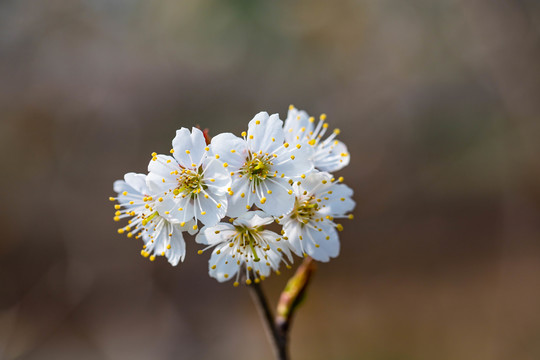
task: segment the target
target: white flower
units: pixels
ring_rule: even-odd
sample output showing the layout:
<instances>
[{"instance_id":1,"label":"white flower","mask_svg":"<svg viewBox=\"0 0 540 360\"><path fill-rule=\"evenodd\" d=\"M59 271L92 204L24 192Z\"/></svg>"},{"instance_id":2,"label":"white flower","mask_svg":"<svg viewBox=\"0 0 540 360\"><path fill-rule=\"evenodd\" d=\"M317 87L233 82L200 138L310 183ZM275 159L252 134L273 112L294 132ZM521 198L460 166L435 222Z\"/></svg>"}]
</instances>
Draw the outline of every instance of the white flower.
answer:
<instances>
[{"instance_id":1,"label":"white flower","mask_svg":"<svg viewBox=\"0 0 540 360\"><path fill-rule=\"evenodd\" d=\"M156 198L151 195L146 183L146 175L142 174L128 173L124 176L124 180L117 180L114 184L114 191L118 193L118 198L110 198L111 201L117 200L119 204L115 205L116 212L113 220L118 221L122 218L130 218L127 226L117 229L120 234L126 233L129 238L142 238L145 244L141 253L143 256L148 257L154 262L156 256L166 256L169 262L175 267L180 260L184 261L186 249L182 232L190 228L171 223L159 215L155 208Z\"/></svg>"},{"instance_id":2,"label":"white flower","mask_svg":"<svg viewBox=\"0 0 540 360\"><path fill-rule=\"evenodd\" d=\"M242 133L243 139L229 133L220 134L212 139L212 151L214 156L222 161L224 167L228 169L233 179L231 187L227 215L235 217L244 213L254 204L270 215L278 216L288 213L294 205L294 197L290 186L295 178L306 176L313 168L313 164L309 159L312 151L308 146L292 145L284 142L282 127L283 123L276 114L270 116L265 112L260 112L250 121L247 132Z\"/></svg>"},{"instance_id":3,"label":"white flower","mask_svg":"<svg viewBox=\"0 0 540 360\"><path fill-rule=\"evenodd\" d=\"M172 142L173 148L171 152L174 156L158 155L154 153L148 167L147 183L151 191L159 196L155 207L163 217L173 222L179 222L182 226L194 218L193 230L197 229L196 221L198 220L207 225L213 225L217 223L225 216L227 209L227 201L226 194L231 183L231 178L228 171L224 169L221 163L208 156L209 148L206 143L203 133L198 128L193 128L191 134L187 128L181 128Z\"/></svg>"},{"instance_id":4,"label":"white flower","mask_svg":"<svg viewBox=\"0 0 540 360\"><path fill-rule=\"evenodd\" d=\"M284 253L291 262L292 256L287 242L280 235L268 230L264 230L264 226L272 223L274 219L261 211L250 211L237 218L232 223L220 223L212 227L204 226L196 237L196 242L207 245L206 249L214 247L212 255L209 261L209 274L220 282L229 280L236 275L234 286L238 286L238 280L241 273L239 269L243 267L246 273L246 284L251 284L253 276L256 282L263 280L270 274L272 270L279 274L279 266L282 261L289 266L283 256ZM204 251L200 249L199 254Z\"/></svg>"},{"instance_id":5,"label":"white flower","mask_svg":"<svg viewBox=\"0 0 540 360\"><path fill-rule=\"evenodd\" d=\"M292 144L311 145L314 149L312 160L316 169L323 171L332 172L339 170L349 164L350 160L350 156L344 143L334 139L340 133L340 129L335 129L331 135L324 140L322 139L326 132L329 124L325 122L326 118L325 114L321 114L319 123L315 126L315 119L309 116L305 111L296 109L293 105L290 105L287 117L284 127L285 141Z\"/></svg>"},{"instance_id":6,"label":"white flower","mask_svg":"<svg viewBox=\"0 0 540 360\"><path fill-rule=\"evenodd\" d=\"M352 219L352 215L345 215L354 209L355 203L351 198L353 190L341 183L342 177L337 181L328 173L315 171L299 184L295 183L293 187L296 199L294 209L287 215L276 220L283 225L283 233L293 251L298 255L308 255L316 260L325 262L339 254L340 246L337 230L343 230L342 224L336 224L334 220L340 218L347 218Z\"/></svg>"}]
</instances>

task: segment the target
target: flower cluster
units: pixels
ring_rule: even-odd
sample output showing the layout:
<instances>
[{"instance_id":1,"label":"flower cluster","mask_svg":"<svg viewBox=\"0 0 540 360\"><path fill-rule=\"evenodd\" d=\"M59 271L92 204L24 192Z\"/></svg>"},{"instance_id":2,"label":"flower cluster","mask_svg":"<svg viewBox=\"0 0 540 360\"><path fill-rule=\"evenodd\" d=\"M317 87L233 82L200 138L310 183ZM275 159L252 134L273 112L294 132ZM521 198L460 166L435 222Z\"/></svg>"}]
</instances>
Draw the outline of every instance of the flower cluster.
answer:
<instances>
[{"instance_id":1,"label":"flower cluster","mask_svg":"<svg viewBox=\"0 0 540 360\"><path fill-rule=\"evenodd\" d=\"M345 145L334 138L340 133L337 129L325 138L328 127L325 114L321 115L319 121L291 105L284 123L277 114L258 113L249 123L247 132L242 132L241 138L229 133L218 134L210 141L201 130L182 128L176 132L169 155L153 154L148 166L148 174L129 173L114 183L114 190L118 195L109 199L117 202L114 220L128 219L127 225L118 229L119 233L144 240L142 255L154 261L157 256L165 256L173 266L184 260L186 253L185 232L196 236L194 241L207 246L197 253L212 249L209 265L209 274L221 282L235 278L234 286L238 286L240 277L244 273L246 284L263 280L273 271L279 274L281 262L290 267L294 254L325 262L338 255L340 247L338 232L344 228L336 219L351 218L355 203L352 199L352 190L331 174L347 165L350 157ZM283 227L280 234L265 228L275 222ZM205 225L199 230L199 222Z\"/></svg>"}]
</instances>

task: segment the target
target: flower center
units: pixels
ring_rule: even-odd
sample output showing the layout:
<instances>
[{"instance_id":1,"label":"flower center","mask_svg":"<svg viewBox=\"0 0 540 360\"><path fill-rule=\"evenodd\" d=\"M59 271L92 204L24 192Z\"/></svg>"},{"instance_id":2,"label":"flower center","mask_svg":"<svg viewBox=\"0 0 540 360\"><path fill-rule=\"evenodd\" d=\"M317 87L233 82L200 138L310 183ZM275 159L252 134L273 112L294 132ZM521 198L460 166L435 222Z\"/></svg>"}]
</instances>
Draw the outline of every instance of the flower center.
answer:
<instances>
[{"instance_id":1,"label":"flower center","mask_svg":"<svg viewBox=\"0 0 540 360\"><path fill-rule=\"evenodd\" d=\"M257 262L261 261L257 253L256 248L262 248L258 240L256 240L260 237L256 234L264 228L262 227L253 228L249 228L242 226L235 226L238 234L234 237L234 241L239 245L240 251L240 255L249 254L250 252L253 256L253 261Z\"/></svg>"},{"instance_id":2,"label":"flower center","mask_svg":"<svg viewBox=\"0 0 540 360\"><path fill-rule=\"evenodd\" d=\"M202 172L202 168L199 168L197 172L190 169L183 169L182 172L178 178L178 184L177 188L173 190L174 195L182 194L183 197L188 196L194 197L207 187L204 183Z\"/></svg>"},{"instance_id":3,"label":"flower center","mask_svg":"<svg viewBox=\"0 0 540 360\"><path fill-rule=\"evenodd\" d=\"M295 203L294 210L291 216L292 219L296 219L306 225L311 219L315 217L315 215L319 208L319 206L314 196L310 196L312 197L302 199L296 198Z\"/></svg>"},{"instance_id":4,"label":"flower center","mask_svg":"<svg viewBox=\"0 0 540 360\"><path fill-rule=\"evenodd\" d=\"M245 163L240 170L241 175L249 176L250 180L259 183L263 181L268 177L272 177L274 175L270 173L272 163L270 160L270 156L266 155L259 155L256 153L250 153Z\"/></svg>"}]
</instances>

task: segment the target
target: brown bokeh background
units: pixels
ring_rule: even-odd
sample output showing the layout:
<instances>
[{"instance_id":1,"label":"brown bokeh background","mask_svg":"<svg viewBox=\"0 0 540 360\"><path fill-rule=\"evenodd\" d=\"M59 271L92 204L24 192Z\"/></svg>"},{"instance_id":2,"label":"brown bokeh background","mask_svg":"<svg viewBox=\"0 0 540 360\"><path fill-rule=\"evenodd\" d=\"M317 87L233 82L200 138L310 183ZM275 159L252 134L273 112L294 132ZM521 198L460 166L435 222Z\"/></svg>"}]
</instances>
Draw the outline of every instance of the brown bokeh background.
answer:
<instances>
[{"instance_id":1,"label":"brown bokeh background","mask_svg":"<svg viewBox=\"0 0 540 360\"><path fill-rule=\"evenodd\" d=\"M139 255L141 242L117 235L110 201L113 181L129 171L144 172L152 151L167 153L176 128L200 125L215 134L226 130L239 134L257 111L279 112L283 119L290 102L316 115L325 112L352 154L351 165L339 173L355 191L355 221L345 223L341 256L319 267L306 300L293 324L292 359L445 360L540 359L540 3L532 0L424 0L340 1L185 0L133 1L121 0L7 0L0 3L0 148L2 152L0 187L0 359L272 359L271 351L246 288L218 283L207 276L207 255L196 256L197 247L189 237L187 261L173 269L164 259L151 263ZM263 284L273 304L291 271L271 277Z\"/></svg>"}]
</instances>

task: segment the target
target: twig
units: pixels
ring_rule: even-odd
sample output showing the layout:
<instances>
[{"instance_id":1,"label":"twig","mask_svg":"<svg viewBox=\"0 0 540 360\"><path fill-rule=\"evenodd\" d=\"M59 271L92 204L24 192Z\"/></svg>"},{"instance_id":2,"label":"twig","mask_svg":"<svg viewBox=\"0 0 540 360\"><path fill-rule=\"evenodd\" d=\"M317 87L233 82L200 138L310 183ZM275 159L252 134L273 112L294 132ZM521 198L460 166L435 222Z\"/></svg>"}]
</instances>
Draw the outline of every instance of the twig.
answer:
<instances>
[{"instance_id":1,"label":"twig","mask_svg":"<svg viewBox=\"0 0 540 360\"><path fill-rule=\"evenodd\" d=\"M259 283L253 283L249 286L252 297L263 320L267 335L273 347L277 360L285 360L289 359L288 350L288 335L294 313L304 298L308 284L315 269L315 265L311 257L306 257L295 273L289 280L285 288L281 294L277 309L277 315L275 320L266 298Z\"/></svg>"},{"instance_id":2,"label":"twig","mask_svg":"<svg viewBox=\"0 0 540 360\"><path fill-rule=\"evenodd\" d=\"M289 360L287 345L287 332L280 331L274 323L274 318L262 289L258 283L253 283L248 286L254 302L255 303L263 321L267 335L273 346L274 352L277 360Z\"/></svg>"}]
</instances>

